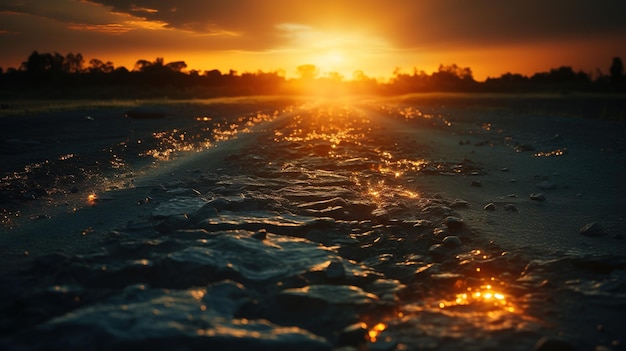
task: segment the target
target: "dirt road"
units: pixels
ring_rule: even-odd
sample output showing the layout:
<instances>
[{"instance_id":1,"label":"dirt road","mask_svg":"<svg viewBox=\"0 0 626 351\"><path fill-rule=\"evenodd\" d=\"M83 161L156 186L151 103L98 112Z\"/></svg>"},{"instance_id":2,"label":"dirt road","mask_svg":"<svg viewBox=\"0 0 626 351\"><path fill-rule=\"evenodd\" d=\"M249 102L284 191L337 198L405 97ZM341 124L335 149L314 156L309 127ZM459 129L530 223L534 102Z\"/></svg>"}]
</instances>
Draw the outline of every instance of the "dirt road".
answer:
<instances>
[{"instance_id":1,"label":"dirt road","mask_svg":"<svg viewBox=\"0 0 626 351\"><path fill-rule=\"evenodd\" d=\"M377 350L483 350L487 349L546 350L555 345L564 349L591 349L599 345L619 351L625 331L617 307L624 304L624 256L599 254L607 247L619 252L624 242L608 236L560 243L564 248L589 247L587 253L545 250L544 238L537 238L538 245L521 245L496 233L505 227L511 233L540 233L567 213L549 208L572 193L550 177L537 179L553 167L567 169L562 161L545 166L545 160L514 151L528 139L513 140L524 133L514 130L504 134L478 120L465 122L406 101L316 101L230 117L193 116L193 123L129 137L114 154L127 165L93 178L91 191L48 196L44 206L30 212L44 214L21 222L2 234L3 273L1 309L5 317L0 322L0 345L5 349L29 348L76 349L95 339L103 349L130 349L138 346L166 349L182 344L193 350L211 346L231 348L327 350L366 347ZM527 197L545 180L548 201L538 202ZM128 160L124 155L164 157L155 164ZM623 225L613 212L606 214L611 231ZM535 141L535 148L558 146ZM546 169L532 169L541 161ZM526 224L528 219L545 223ZM484 207L491 202L496 211Z\"/></svg>"}]
</instances>

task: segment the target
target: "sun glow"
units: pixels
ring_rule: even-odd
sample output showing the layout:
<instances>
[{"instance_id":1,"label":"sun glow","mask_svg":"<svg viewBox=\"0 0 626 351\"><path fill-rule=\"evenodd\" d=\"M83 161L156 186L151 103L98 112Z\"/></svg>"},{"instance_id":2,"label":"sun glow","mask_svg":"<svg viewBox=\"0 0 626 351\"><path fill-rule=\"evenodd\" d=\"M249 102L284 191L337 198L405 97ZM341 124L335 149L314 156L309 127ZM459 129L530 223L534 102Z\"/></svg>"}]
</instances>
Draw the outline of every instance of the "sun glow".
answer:
<instances>
[{"instance_id":1,"label":"sun glow","mask_svg":"<svg viewBox=\"0 0 626 351\"><path fill-rule=\"evenodd\" d=\"M305 25L293 23L284 23L277 26L286 40L286 45L278 50L288 54L290 61L297 65L310 64L317 66L322 77L337 78L337 74L347 80L352 79L354 71L366 69L358 64L362 62L370 62L374 53L387 50L391 47L384 39L370 34L366 31L341 28L321 29Z\"/></svg>"}]
</instances>

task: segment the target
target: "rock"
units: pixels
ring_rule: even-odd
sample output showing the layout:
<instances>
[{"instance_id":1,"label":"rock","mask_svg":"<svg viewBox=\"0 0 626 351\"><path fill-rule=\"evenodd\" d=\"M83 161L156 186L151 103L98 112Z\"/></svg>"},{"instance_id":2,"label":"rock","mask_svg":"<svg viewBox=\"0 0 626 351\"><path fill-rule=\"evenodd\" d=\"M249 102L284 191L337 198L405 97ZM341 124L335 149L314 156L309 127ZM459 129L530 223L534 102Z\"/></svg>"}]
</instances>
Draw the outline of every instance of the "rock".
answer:
<instances>
[{"instance_id":1,"label":"rock","mask_svg":"<svg viewBox=\"0 0 626 351\"><path fill-rule=\"evenodd\" d=\"M496 205L493 203L490 203L486 204L483 208L483 210L488 211L495 211L496 209Z\"/></svg>"},{"instance_id":2,"label":"rock","mask_svg":"<svg viewBox=\"0 0 626 351\"><path fill-rule=\"evenodd\" d=\"M530 195L530 199L536 201L545 201L546 199L545 195L542 193L531 193Z\"/></svg>"},{"instance_id":3,"label":"rock","mask_svg":"<svg viewBox=\"0 0 626 351\"><path fill-rule=\"evenodd\" d=\"M573 351L574 349L573 345L569 342L561 339L552 338L548 337L543 337L535 344L534 349L536 351Z\"/></svg>"},{"instance_id":4,"label":"rock","mask_svg":"<svg viewBox=\"0 0 626 351\"><path fill-rule=\"evenodd\" d=\"M504 208L506 211L515 212L519 212L519 211L515 205L511 204L506 204L505 203Z\"/></svg>"},{"instance_id":5,"label":"rock","mask_svg":"<svg viewBox=\"0 0 626 351\"><path fill-rule=\"evenodd\" d=\"M449 251L447 247L446 247L442 244L434 244L429 248L428 252L431 257L436 261L441 261L446 255Z\"/></svg>"},{"instance_id":6,"label":"rock","mask_svg":"<svg viewBox=\"0 0 626 351\"><path fill-rule=\"evenodd\" d=\"M279 298L288 298L305 304L314 302L314 300L322 301L328 304L335 305L347 305L360 306L375 304L379 299L376 295L366 292L361 288L356 286L340 285L332 285L320 284L318 285L310 285L300 288L292 288L284 290L279 294Z\"/></svg>"},{"instance_id":7,"label":"rock","mask_svg":"<svg viewBox=\"0 0 626 351\"><path fill-rule=\"evenodd\" d=\"M259 230L252 234L252 238L254 238L260 240L265 240L267 237L267 230L265 229L259 229Z\"/></svg>"},{"instance_id":8,"label":"rock","mask_svg":"<svg viewBox=\"0 0 626 351\"><path fill-rule=\"evenodd\" d=\"M377 208L371 212L371 214L376 222L384 224L388 223L390 218L389 214L387 210L383 208Z\"/></svg>"},{"instance_id":9,"label":"rock","mask_svg":"<svg viewBox=\"0 0 626 351\"><path fill-rule=\"evenodd\" d=\"M605 230L596 222L592 222L587 224L580 229L579 234L585 236L592 237L596 237L605 236L606 234Z\"/></svg>"},{"instance_id":10,"label":"rock","mask_svg":"<svg viewBox=\"0 0 626 351\"><path fill-rule=\"evenodd\" d=\"M464 222L462 218L460 218L452 216L448 216L445 220L444 223L450 231L461 230L464 226Z\"/></svg>"},{"instance_id":11,"label":"rock","mask_svg":"<svg viewBox=\"0 0 626 351\"><path fill-rule=\"evenodd\" d=\"M462 245L462 243L459 237L457 236L447 236L442 240L442 244L446 247L451 248L456 248Z\"/></svg>"},{"instance_id":12,"label":"rock","mask_svg":"<svg viewBox=\"0 0 626 351\"><path fill-rule=\"evenodd\" d=\"M468 207L468 202L464 200L459 199L455 199L450 205L451 208L464 208Z\"/></svg>"},{"instance_id":13,"label":"rock","mask_svg":"<svg viewBox=\"0 0 626 351\"><path fill-rule=\"evenodd\" d=\"M339 336L339 346L357 346L362 345L366 343L368 339L368 334L367 325L364 323L358 323L351 325L342 330Z\"/></svg>"},{"instance_id":14,"label":"rock","mask_svg":"<svg viewBox=\"0 0 626 351\"><path fill-rule=\"evenodd\" d=\"M343 264L339 261L334 260L330 263L326 269L326 275L328 279L335 279L344 278L346 274L345 273L345 268Z\"/></svg>"},{"instance_id":15,"label":"rock","mask_svg":"<svg viewBox=\"0 0 626 351\"><path fill-rule=\"evenodd\" d=\"M476 187L481 187L482 185L482 183L481 182L477 180L473 180L471 183L471 186Z\"/></svg>"}]
</instances>

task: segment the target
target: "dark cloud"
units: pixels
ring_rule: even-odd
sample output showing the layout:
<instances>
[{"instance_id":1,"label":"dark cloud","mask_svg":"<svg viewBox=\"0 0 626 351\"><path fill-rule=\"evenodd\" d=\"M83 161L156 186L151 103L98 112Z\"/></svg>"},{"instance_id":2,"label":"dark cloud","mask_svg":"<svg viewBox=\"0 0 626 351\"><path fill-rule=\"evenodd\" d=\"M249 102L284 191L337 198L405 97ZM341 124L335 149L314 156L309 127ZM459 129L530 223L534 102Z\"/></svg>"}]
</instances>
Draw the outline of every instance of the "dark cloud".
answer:
<instances>
[{"instance_id":1,"label":"dark cloud","mask_svg":"<svg viewBox=\"0 0 626 351\"><path fill-rule=\"evenodd\" d=\"M85 0L0 0L0 46L5 58L18 52L22 58L35 49L42 51L74 51L106 53L137 52L207 52L225 50L264 52L279 48L306 47L299 42L319 39L298 34L323 33L323 37L355 34L354 51L365 37L381 43L382 50L402 52L448 53L472 50L479 53L506 47L539 47L545 51L551 43L574 42L603 42L609 47L615 46L615 55L623 54L626 37L626 0L473 0L469 1L447 0L326 0L306 1L284 0Z\"/></svg>"},{"instance_id":2,"label":"dark cloud","mask_svg":"<svg viewBox=\"0 0 626 351\"><path fill-rule=\"evenodd\" d=\"M372 0L328 0L306 1L280 0L188 0L183 2L176 0L91 0L87 1L57 0L44 2L40 0L5 0L0 5L0 10L11 11L45 17L60 22L78 24L111 25L111 12L128 15L138 19L163 23L164 27L208 36L213 35L213 49L235 48L246 50L264 50L287 44L288 40L278 25L285 23L303 24L321 31L357 31L384 38L398 48L418 48L494 46L582 37L626 35L626 1L616 0L574 1L570 0L476 0L468 1L446 0L396 0L392 1ZM100 10L86 12L87 7Z\"/></svg>"},{"instance_id":3,"label":"dark cloud","mask_svg":"<svg viewBox=\"0 0 626 351\"><path fill-rule=\"evenodd\" d=\"M409 47L439 45L443 46L458 45L467 47L479 45L492 46L555 40L602 35L626 34L626 22L622 14L626 12L626 2L618 0L583 1L557 0L546 1L540 0L508 1L484 0L463 1L445 0L420 2L411 7L394 26L387 29L397 41L399 46Z\"/></svg>"},{"instance_id":4,"label":"dark cloud","mask_svg":"<svg viewBox=\"0 0 626 351\"><path fill-rule=\"evenodd\" d=\"M228 31L247 36L254 36L271 44L280 37L276 25L280 23L299 23L324 28L340 27L344 29L373 27L383 36L403 47L411 47L438 44L464 44L470 46L478 43L494 45L518 42L559 39L580 36L606 35L626 32L626 1L620 0L575 1L569 0L475 0L471 1L441 0L416 1L412 0L379 1L369 0L320 0L313 2L302 2L290 0L215 0L211 1L195 0L182 2L171 0L137 0L130 2L123 0L93 0L93 2L108 6L117 11L152 20L165 22L169 27L203 33Z\"/></svg>"}]
</instances>

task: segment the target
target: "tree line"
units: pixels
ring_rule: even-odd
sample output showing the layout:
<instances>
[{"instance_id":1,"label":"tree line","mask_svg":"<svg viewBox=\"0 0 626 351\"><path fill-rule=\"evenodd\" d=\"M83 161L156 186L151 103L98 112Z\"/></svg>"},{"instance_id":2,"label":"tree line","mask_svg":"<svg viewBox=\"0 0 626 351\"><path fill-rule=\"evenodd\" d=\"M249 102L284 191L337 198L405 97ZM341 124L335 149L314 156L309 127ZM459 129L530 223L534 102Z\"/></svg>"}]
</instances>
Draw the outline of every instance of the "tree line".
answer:
<instances>
[{"instance_id":1,"label":"tree line","mask_svg":"<svg viewBox=\"0 0 626 351\"><path fill-rule=\"evenodd\" d=\"M95 98L145 98L149 97L200 98L220 96L276 94L320 92L331 94L344 90L354 93L401 94L425 92L478 92L501 93L546 92L626 92L626 78L621 58L615 56L610 65L607 75L599 71L594 75L580 71L576 72L570 66L563 66L529 76L513 73L506 73L494 78L488 78L483 82L476 81L470 68L453 65L440 65L437 71L430 74L415 69L410 74L395 70L388 82L379 82L360 71L355 71L351 80L346 80L337 71L321 74L315 65L306 64L297 67L298 79L288 79L280 72L246 72L240 74L234 70L224 73L216 69L204 71L188 70L185 61L166 62L160 57L153 61L138 59L131 71L122 66L116 68L112 62L93 58L87 62L81 54L40 53L35 50L19 68L0 69L0 97Z\"/></svg>"}]
</instances>

